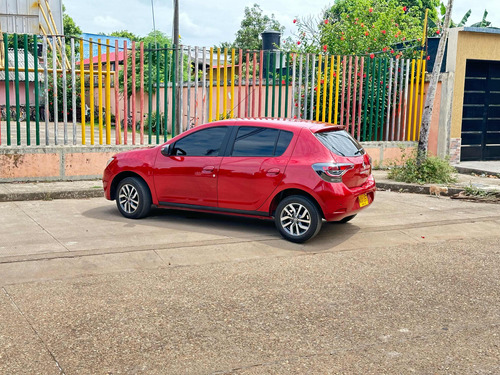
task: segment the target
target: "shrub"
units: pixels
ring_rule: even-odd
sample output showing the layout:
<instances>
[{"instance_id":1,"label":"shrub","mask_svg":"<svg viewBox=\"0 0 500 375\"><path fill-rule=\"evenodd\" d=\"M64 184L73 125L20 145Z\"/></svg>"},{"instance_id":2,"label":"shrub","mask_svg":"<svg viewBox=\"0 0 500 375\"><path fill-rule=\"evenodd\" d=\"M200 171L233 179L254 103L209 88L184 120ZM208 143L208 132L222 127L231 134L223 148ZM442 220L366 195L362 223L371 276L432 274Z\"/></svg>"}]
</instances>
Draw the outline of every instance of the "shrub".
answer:
<instances>
[{"instance_id":1,"label":"shrub","mask_svg":"<svg viewBox=\"0 0 500 375\"><path fill-rule=\"evenodd\" d=\"M388 176L391 179L402 182L424 184L430 183L445 184L451 183L456 181L454 174L456 171L454 167L450 165L449 160L427 155L419 166L417 162L417 149L415 148L408 156L404 150L399 163L392 163Z\"/></svg>"}]
</instances>

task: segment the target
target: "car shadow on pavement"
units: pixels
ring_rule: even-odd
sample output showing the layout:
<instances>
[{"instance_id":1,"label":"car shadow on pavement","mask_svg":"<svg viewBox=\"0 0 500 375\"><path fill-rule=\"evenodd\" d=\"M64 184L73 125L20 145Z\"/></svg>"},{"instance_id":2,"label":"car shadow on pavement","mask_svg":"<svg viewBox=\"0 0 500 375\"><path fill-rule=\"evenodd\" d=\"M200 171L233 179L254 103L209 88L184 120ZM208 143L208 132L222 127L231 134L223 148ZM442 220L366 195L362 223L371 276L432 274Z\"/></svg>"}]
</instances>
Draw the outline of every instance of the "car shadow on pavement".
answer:
<instances>
[{"instance_id":1,"label":"car shadow on pavement","mask_svg":"<svg viewBox=\"0 0 500 375\"><path fill-rule=\"evenodd\" d=\"M322 228L317 236L305 243L299 244L290 242L282 238L275 227L273 219L266 220L249 217L243 217L228 215L169 209L153 209L148 217L137 220L126 219L118 213L115 204L104 207L98 207L87 210L82 213L86 217L98 220L141 226L151 226L165 230L173 230L223 236L236 239L258 241L264 244L284 250L312 252L330 250L347 241L361 229L351 222L344 224L323 222ZM185 242L189 242L188 235Z\"/></svg>"}]
</instances>

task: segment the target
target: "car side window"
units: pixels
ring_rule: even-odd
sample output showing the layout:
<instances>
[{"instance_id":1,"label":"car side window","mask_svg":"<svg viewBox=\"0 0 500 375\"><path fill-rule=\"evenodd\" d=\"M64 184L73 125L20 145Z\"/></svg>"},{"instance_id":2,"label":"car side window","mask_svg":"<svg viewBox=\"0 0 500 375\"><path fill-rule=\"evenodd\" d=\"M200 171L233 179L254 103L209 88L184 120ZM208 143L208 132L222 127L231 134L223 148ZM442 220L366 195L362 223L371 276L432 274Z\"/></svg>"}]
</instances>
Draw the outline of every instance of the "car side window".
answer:
<instances>
[{"instance_id":1,"label":"car side window","mask_svg":"<svg viewBox=\"0 0 500 375\"><path fill-rule=\"evenodd\" d=\"M270 128L258 127L249 127L241 126L238 130L234 143L231 156L236 157L245 157L249 156L260 157L266 157L279 156L285 151L293 136L293 133Z\"/></svg>"},{"instance_id":2,"label":"car side window","mask_svg":"<svg viewBox=\"0 0 500 375\"><path fill-rule=\"evenodd\" d=\"M205 129L189 134L175 143L171 155L176 156L218 156L222 146L222 143L227 132L227 127L217 127Z\"/></svg>"}]
</instances>

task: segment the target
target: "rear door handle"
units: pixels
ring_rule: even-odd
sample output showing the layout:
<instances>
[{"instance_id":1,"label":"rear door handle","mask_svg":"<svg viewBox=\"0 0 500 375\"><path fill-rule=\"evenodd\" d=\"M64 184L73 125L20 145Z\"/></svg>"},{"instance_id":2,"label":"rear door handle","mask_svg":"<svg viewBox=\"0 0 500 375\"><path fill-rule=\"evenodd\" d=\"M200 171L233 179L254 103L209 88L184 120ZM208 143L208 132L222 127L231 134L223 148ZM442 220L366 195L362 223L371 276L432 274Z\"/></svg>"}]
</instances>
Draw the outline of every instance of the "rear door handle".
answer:
<instances>
[{"instance_id":1,"label":"rear door handle","mask_svg":"<svg viewBox=\"0 0 500 375\"><path fill-rule=\"evenodd\" d=\"M280 169L278 168L272 168L268 170L267 169L266 176L271 177L276 176L280 173Z\"/></svg>"}]
</instances>

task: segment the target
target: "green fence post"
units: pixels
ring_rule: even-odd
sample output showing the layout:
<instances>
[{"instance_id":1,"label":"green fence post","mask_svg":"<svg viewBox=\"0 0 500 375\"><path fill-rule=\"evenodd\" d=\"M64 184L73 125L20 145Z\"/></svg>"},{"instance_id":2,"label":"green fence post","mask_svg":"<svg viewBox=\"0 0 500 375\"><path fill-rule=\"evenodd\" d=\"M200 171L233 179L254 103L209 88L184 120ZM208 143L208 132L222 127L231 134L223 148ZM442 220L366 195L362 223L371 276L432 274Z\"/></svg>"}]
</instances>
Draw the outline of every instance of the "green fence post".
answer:
<instances>
[{"instance_id":1,"label":"green fence post","mask_svg":"<svg viewBox=\"0 0 500 375\"><path fill-rule=\"evenodd\" d=\"M9 70L8 35L6 32L3 36L4 45L5 67L5 83L6 105L6 118L7 124L6 122L7 136L7 145L10 146L11 144L11 140L10 113L11 115L10 108L10 91Z\"/></svg>"},{"instance_id":2,"label":"green fence post","mask_svg":"<svg viewBox=\"0 0 500 375\"><path fill-rule=\"evenodd\" d=\"M269 52L274 54L274 58L270 60L273 62L272 67L273 65L272 72L272 100L271 113L271 117L275 118L275 110L276 84L275 80L276 76L276 62L277 52L273 51L274 52Z\"/></svg>"},{"instance_id":3,"label":"green fence post","mask_svg":"<svg viewBox=\"0 0 500 375\"><path fill-rule=\"evenodd\" d=\"M281 118L281 114L282 98L282 71L283 67L282 60L282 54L280 50L279 53L279 78L279 87L278 106L278 117Z\"/></svg>"},{"instance_id":4,"label":"green fence post","mask_svg":"<svg viewBox=\"0 0 500 375\"><path fill-rule=\"evenodd\" d=\"M26 121L25 119L26 125L26 139L28 147L31 143L30 136L30 116L29 93L29 75L28 52L28 35L24 33L24 39L23 37L24 45L24 53L25 87L25 103Z\"/></svg>"},{"instance_id":5,"label":"green fence post","mask_svg":"<svg viewBox=\"0 0 500 375\"><path fill-rule=\"evenodd\" d=\"M35 116L36 136L36 145L40 145L39 122L39 92L38 69L38 42L37 35L34 35L33 43L34 45L34 75L35 83L34 81L35 99Z\"/></svg>"},{"instance_id":6,"label":"green fence post","mask_svg":"<svg viewBox=\"0 0 500 375\"><path fill-rule=\"evenodd\" d=\"M378 140L379 117L379 109L380 105L379 104L381 87L380 78L381 80L382 66L382 62L379 58L378 65L377 82L376 80L377 87L376 106L375 127L374 131L375 129L374 140Z\"/></svg>"},{"instance_id":7,"label":"green fence post","mask_svg":"<svg viewBox=\"0 0 500 375\"><path fill-rule=\"evenodd\" d=\"M383 140L384 123L386 104L385 96L386 96L387 71L388 60L384 59L383 75L382 98L382 107L380 119L380 138L377 140Z\"/></svg>"},{"instance_id":8,"label":"green fence post","mask_svg":"<svg viewBox=\"0 0 500 375\"><path fill-rule=\"evenodd\" d=\"M19 100L20 102L19 93L19 75L18 42L18 38L17 34L14 34L14 58L15 80L15 87L16 109L16 115L17 145L21 145L21 140L20 119L20 105Z\"/></svg>"},{"instance_id":9,"label":"green fence post","mask_svg":"<svg viewBox=\"0 0 500 375\"><path fill-rule=\"evenodd\" d=\"M159 137L161 124L160 107L160 69L161 51L159 47L159 44L155 44L155 49L156 49L155 53L156 59L156 144L159 144Z\"/></svg>"}]
</instances>

